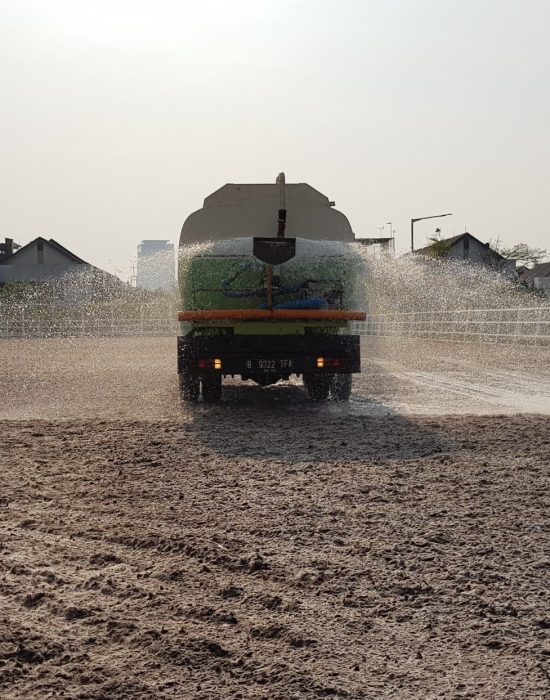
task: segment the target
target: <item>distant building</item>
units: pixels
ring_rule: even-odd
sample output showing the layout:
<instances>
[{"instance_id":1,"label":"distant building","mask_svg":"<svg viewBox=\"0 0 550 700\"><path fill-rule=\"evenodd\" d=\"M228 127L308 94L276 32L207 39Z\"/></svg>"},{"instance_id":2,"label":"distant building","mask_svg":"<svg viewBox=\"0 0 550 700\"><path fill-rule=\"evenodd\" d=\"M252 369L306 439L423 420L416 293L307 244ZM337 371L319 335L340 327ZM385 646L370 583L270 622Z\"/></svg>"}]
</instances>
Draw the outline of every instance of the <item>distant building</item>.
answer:
<instances>
[{"instance_id":1,"label":"distant building","mask_svg":"<svg viewBox=\"0 0 550 700\"><path fill-rule=\"evenodd\" d=\"M46 239L42 237L38 237L24 246L16 245L12 239L6 238L4 243L0 243L0 286L11 283L35 283L48 282L62 279L73 273L80 273L79 284L84 294L89 294L89 287L98 292L107 288L119 288L125 285L117 277L86 262L53 239Z\"/></svg>"},{"instance_id":2,"label":"distant building","mask_svg":"<svg viewBox=\"0 0 550 700\"><path fill-rule=\"evenodd\" d=\"M355 242L366 246L375 256L380 255L395 257L395 241L394 237L387 237L365 238L356 237Z\"/></svg>"},{"instance_id":3,"label":"distant building","mask_svg":"<svg viewBox=\"0 0 550 700\"><path fill-rule=\"evenodd\" d=\"M0 283L19 282L32 282L43 281L60 276L82 266L93 267L53 239L48 240L42 237L38 237L23 247L15 245L12 239L6 239L0 250Z\"/></svg>"},{"instance_id":4,"label":"distant building","mask_svg":"<svg viewBox=\"0 0 550 700\"><path fill-rule=\"evenodd\" d=\"M153 291L158 290L167 290L175 288L175 268L174 245L167 240L144 240L137 246L136 287Z\"/></svg>"},{"instance_id":5,"label":"distant building","mask_svg":"<svg viewBox=\"0 0 550 700\"><path fill-rule=\"evenodd\" d=\"M19 244L15 243L13 239L9 238L5 238L4 243L0 242L0 264L5 259L11 256L18 249L22 247Z\"/></svg>"},{"instance_id":6,"label":"distant building","mask_svg":"<svg viewBox=\"0 0 550 700\"><path fill-rule=\"evenodd\" d=\"M522 282L532 289L544 292L548 296L550 297L550 262L536 263L532 268L522 267L519 275Z\"/></svg>"},{"instance_id":7,"label":"distant building","mask_svg":"<svg viewBox=\"0 0 550 700\"><path fill-rule=\"evenodd\" d=\"M431 245L415 250L413 254L452 260L459 260L481 265L511 275L515 274L516 261L505 258L490 247L490 243L484 243L466 231L465 233L445 239L441 239Z\"/></svg>"}]
</instances>

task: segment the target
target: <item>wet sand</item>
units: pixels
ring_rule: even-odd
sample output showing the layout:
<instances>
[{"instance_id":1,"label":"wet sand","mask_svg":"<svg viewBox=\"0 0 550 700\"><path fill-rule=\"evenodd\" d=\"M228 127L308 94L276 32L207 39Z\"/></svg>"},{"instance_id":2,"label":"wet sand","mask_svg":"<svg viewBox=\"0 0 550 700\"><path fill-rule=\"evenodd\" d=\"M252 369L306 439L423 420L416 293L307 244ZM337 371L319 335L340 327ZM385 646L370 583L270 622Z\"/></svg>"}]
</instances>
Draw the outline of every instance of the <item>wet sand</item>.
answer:
<instances>
[{"instance_id":1,"label":"wet sand","mask_svg":"<svg viewBox=\"0 0 550 700\"><path fill-rule=\"evenodd\" d=\"M324 410L328 415L417 415L474 413L479 414L530 412L550 414L550 346L502 345L372 337L362 339L363 371L354 377L354 389L350 405L312 406L300 380L262 389L251 382L225 380L223 403L231 409L256 405L263 409L280 407L284 412L310 413ZM179 418L189 413L180 403L175 365L175 338L100 338L67 338L0 341L0 362L4 400L0 405L0 419L70 419L121 418L154 420Z\"/></svg>"}]
</instances>

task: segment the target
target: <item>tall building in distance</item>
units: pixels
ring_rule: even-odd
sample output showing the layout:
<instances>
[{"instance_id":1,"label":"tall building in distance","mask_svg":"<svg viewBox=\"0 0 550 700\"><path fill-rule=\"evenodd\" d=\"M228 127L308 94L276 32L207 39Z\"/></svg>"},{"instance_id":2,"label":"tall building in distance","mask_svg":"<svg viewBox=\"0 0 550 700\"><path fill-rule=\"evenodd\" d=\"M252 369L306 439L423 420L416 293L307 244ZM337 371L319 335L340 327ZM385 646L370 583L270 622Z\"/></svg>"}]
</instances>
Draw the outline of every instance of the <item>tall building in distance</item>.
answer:
<instances>
[{"instance_id":1,"label":"tall building in distance","mask_svg":"<svg viewBox=\"0 0 550 700\"><path fill-rule=\"evenodd\" d=\"M142 241L137 248L136 287L153 291L158 290L167 290L175 288L175 268L174 245L167 240L160 240L153 239Z\"/></svg>"}]
</instances>

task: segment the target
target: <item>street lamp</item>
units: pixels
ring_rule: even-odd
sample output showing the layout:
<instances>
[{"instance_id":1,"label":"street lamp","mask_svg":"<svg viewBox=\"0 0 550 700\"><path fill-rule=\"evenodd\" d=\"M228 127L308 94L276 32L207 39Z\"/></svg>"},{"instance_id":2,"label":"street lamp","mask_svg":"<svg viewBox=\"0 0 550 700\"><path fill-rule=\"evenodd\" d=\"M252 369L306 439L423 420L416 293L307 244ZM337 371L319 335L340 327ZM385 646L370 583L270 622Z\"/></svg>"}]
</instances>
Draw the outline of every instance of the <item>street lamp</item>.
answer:
<instances>
[{"instance_id":1,"label":"street lamp","mask_svg":"<svg viewBox=\"0 0 550 700\"><path fill-rule=\"evenodd\" d=\"M414 252L414 224L419 221L427 219L438 218L448 216L453 214L448 213L444 214L423 217L415 218L411 218L411 252Z\"/></svg>"}]
</instances>

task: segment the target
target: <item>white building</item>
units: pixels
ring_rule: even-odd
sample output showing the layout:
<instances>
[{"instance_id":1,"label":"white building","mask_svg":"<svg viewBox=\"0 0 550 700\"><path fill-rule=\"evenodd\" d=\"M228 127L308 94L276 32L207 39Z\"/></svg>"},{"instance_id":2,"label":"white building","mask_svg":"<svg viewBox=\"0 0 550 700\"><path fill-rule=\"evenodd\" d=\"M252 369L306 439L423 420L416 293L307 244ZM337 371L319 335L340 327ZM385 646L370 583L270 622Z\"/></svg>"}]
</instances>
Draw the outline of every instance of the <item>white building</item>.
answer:
<instances>
[{"instance_id":1,"label":"white building","mask_svg":"<svg viewBox=\"0 0 550 700\"><path fill-rule=\"evenodd\" d=\"M167 290L175 288L175 268L174 245L167 240L144 240L137 246L136 287L153 291L158 290Z\"/></svg>"}]
</instances>

